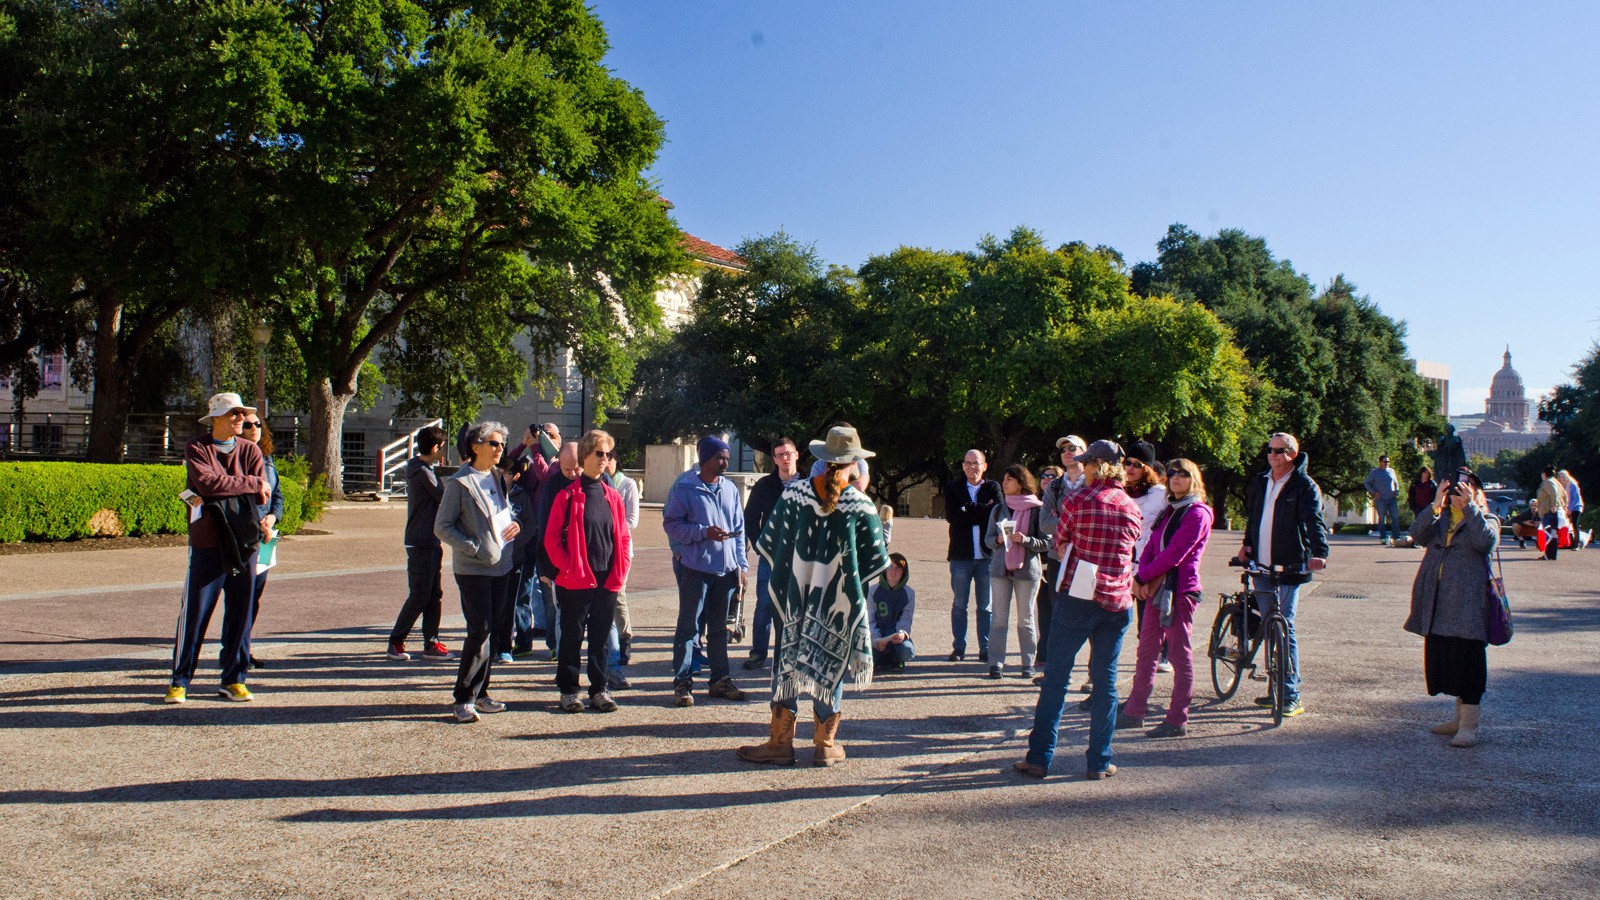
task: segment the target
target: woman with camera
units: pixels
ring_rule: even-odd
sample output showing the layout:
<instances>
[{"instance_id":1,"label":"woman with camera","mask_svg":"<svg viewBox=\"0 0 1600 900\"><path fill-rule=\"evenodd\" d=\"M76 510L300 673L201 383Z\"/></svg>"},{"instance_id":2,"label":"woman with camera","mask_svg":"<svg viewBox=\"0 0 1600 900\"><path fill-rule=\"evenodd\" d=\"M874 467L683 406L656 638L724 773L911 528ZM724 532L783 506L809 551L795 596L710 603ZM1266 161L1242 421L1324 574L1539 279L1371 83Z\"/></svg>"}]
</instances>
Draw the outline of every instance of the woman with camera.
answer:
<instances>
[{"instance_id":1,"label":"woman with camera","mask_svg":"<svg viewBox=\"0 0 1600 900\"><path fill-rule=\"evenodd\" d=\"M1478 739L1481 701L1486 688L1487 670L1486 591L1490 575L1488 559L1498 543L1500 520L1488 512L1478 477L1464 468L1443 480L1432 503L1419 512L1409 531L1414 544L1426 549L1413 585L1410 614L1403 628L1423 637L1425 678L1429 695L1447 694L1456 697L1455 717L1430 729L1435 734L1450 735L1452 747L1472 747Z\"/></svg>"}]
</instances>

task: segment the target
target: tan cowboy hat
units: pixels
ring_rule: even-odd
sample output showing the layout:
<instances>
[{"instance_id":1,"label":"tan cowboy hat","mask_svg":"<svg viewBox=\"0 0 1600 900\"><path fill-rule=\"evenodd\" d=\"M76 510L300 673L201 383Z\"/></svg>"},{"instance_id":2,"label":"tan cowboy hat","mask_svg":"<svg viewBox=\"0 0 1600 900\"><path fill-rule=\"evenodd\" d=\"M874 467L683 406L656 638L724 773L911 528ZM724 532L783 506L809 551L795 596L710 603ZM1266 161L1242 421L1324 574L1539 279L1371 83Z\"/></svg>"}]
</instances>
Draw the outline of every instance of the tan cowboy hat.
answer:
<instances>
[{"instance_id":1,"label":"tan cowboy hat","mask_svg":"<svg viewBox=\"0 0 1600 900\"><path fill-rule=\"evenodd\" d=\"M876 456L875 452L863 449L856 429L849 427L837 426L830 429L825 440L812 440L809 445L809 451L813 457L825 463L848 463Z\"/></svg>"},{"instance_id":2,"label":"tan cowboy hat","mask_svg":"<svg viewBox=\"0 0 1600 900\"><path fill-rule=\"evenodd\" d=\"M197 421L203 424L209 424L215 417L225 415L237 409L242 410L251 415L258 413L256 408L245 404L238 393L230 392L214 394L208 401L208 413Z\"/></svg>"}]
</instances>

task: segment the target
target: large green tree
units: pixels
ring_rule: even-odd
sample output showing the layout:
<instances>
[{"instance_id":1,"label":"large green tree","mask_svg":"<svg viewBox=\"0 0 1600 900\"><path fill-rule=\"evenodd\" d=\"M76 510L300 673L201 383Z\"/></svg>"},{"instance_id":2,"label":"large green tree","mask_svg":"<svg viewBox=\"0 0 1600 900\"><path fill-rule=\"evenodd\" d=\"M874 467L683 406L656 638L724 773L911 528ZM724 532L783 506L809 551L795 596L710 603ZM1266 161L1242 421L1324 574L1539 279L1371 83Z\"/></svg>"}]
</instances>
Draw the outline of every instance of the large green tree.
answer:
<instances>
[{"instance_id":1,"label":"large green tree","mask_svg":"<svg viewBox=\"0 0 1600 900\"><path fill-rule=\"evenodd\" d=\"M663 125L637 91L605 69L606 38L598 19L577 0L497 0L469 5L434 0L284 3L277 27L286 54L276 71L283 97L283 118L266 143L273 148L269 234L284 262L282 283L264 301L297 349L307 371L311 464L339 492L340 426L366 363L388 341L402 342L391 358L413 377L402 378L403 399L416 397L419 371L449 371L452 402L460 403L461 382L477 373L423 354L450 353L485 368L488 392L502 394L513 381L503 351L520 332L530 337L535 380L548 380L547 362L559 347L573 347L580 368L596 380L600 404L615 404L630 369L620 337L647 334L660 319L653 301L657 281L679 264L678 234L653 186L641 176L659 147ZM403 329L414 310L435 313L438 319ZM442 336L456 341L441 348L420 346Z\"/></svg>"},{"instance_id":2,"label":"large green tree","mask_svg":"<svg viewBox=\"0 0 1600 900\"><path fill-rule=\"evenodd\" d=\"M1546 465L1569 470L1586 494L1600 489L1600 344L1596 344L1572 369L1572 381L1558 386L1539 403L1539 417L1551 425L1551 439L1508 461L1509 466L1502 466L1531 497L1541 479L1540 471ZM1585 506L1592 508L1598 504L1589 501Z\"/></svg>"},{"instance_id":3,"label":"large green tree","mask_svg":"<svg viewBox=\"0 0 1600 900\"><path fill-rule=\"evenodd\" d=\"M1439 399L1406 361L1403 324L1391 320L1340 275L1321 293L1287 260L1275 259L1264 239L1229 228L1207 238L1178 223L1158 244L1158 259L1133 268L1133 290L1146 295L1165 294L1202 303L1230 327L1265 390L1259 420L1268 430L1294 433L1310 456L1315 475L1326 489L1343 492L1356 491L1381 452L1395 454L1411 440L1436 437L1443 423L1433 412ZM1264 467L1264 440L1245 448L1249 464ZM1237 468L1228 465L1216 480L1223 488L1240 485Z\"/></svg>"}]
</instances>

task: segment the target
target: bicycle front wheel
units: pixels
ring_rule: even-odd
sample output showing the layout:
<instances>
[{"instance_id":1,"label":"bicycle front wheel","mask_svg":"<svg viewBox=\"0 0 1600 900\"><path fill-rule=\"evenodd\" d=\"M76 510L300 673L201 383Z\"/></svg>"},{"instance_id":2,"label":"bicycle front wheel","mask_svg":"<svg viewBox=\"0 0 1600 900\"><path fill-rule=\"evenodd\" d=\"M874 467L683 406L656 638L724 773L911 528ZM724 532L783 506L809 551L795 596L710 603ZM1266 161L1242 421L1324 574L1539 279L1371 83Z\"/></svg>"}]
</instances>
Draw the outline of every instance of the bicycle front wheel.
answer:
<instances>
[{"instance_id":1,"label":"bicycle front wheel","mask_svg":"<svg viewBox=\"0 0 1600 900\"><path fill-rule=\"evenodd\" d=\"M1272 717L1275 726L1281 724L1287 702L1287 678L1288 654L1286 625L1281 618L1275 617L1268 621L1266 637L1267 658Z\"/></svg>"},{"instance_id":2,"label":"bicycle front wheel","mask_svg":"<svg viewBox=\"0 0 1600 900\"><path fill-rule=\"evenodd\" d=\"M1240 684L1245 653L1244 640L1239 622L1242 612L1242 605L1236 600L1222 604L1214 621L1208 646L1213 684L1219 699L1225 701L1234 695Z\"/></svg>"}]
</instances>

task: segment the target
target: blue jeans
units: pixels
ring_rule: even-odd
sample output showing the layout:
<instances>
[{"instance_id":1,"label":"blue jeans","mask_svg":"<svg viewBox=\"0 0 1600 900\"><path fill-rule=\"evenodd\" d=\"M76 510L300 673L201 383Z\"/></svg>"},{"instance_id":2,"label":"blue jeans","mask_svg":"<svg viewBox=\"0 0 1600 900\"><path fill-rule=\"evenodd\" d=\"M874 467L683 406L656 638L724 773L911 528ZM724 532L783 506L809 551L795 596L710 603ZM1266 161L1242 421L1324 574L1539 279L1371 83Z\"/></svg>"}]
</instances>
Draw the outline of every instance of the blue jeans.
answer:
<instances>
[{"instance_id":1,"label":"blue jeans","mask_svg":"<svg viewBox=\"0 0 1600 900\"><path fill-rule=\"evenodd\" d=\"M756 604L753 616L753 629L751 637L751 658L763 658L767 656L772 629L772 603L769 584L772 571L770 563L763 557L758 557L756 587Z\"/></svg>"},{"instance_id":2,"label":"blue jeans","mask_svg":"<svg viewBox=\"0 0 1600 900\"><path fill-rule=\"evenodd\" d=\"M909 663L915 656L915 650L913 640L909 637L899 644L890 644L883 650L879 651L874 646L874 655L875 665L889 665Z\"/></svg>"},{"instance_id":3,"label":"blue jeans","mask_svg":"<svg viewBox=\"0 0 1600 900\"><path fill-rule=\"evenodd\" d=\"M992 600L990 584L990 560L986 558L969 560L950 560L949 566L954 597L951 615L951 623L953 639L952 648L954 652L962 654L966 653L967 615L972 589L976 586L977 602L977 629L980 651L987 654L992 615Z\"/></svg>"},{"instance_id":4,"label":"blue jeans","mask_svg":"<svg viewBox=\"0 0 1600 900\"><path fill-rule=\"evenodd\" d=\"M543 605L542 586L538 578L536 562L530 558L521 566L514 606L514 623L513 648L516 653L530 650L532 646L532 632L543 616Z\"/></svg>"},{"instance_id":5,"label":"blue jeans","mask_svg":"<svg viewBox=\"0 0 1600 900\"><path fill-rule=\"evenodd\" d=\"M1394 496L1387 499L1380 499L1375 501L1379 522L1379 539L1393 538L1398 540L1401 536L1399 525L1397 500Z\"/></svg>"},{"instance_id":6,"label":"blue jeans","mask_svg":"<svg viewBox=\"0 0 1600 900\"><path fill-rule=\"evenodd\" d=\"M1295 621L1300 585L1278 585L1277 594L1279 608L1288 625L1287 636L1289 657L1288 664L1288 677L1285 689L1288 699L1293 700L1299 698L1301 683L1299 673L1299 662L1297 632L1295 625ZM1267 578L1260 576L1253 576L1253 585L1255 590L1265 591L1269 589L1270 583ZM1264 618L1268 613L1268 600L1263 596L1258 596L1255 601Z\"/></svg>"},{"instance_id":7,"label":"blue jeans","mask_svg":"<svg viewBox=\"0 0 1600 900\"><path fill-rule=\"evenodd\" d=\"M705 650L710 669L709 680L713 684L729 675L727 649L727 610L738 588L740 572L736 570L720 574L705 573L681 565L677 567L679 593L679 611L674 635L672 664L674 685L692 684L693 649L698 635L698 625L703 614L706 624L707 638Z\"/></svg>"},{"instance_id":8,"label":"blue jeans","mask_svg":"<svg viewBox=\"0 0 1600 900\"><path fill-rule=\"evenodd\" d=\"M1047 661L1029 742L1027 762L1048 769L1053 758L1067 690L1076 655L1086 641L1090 646L1088 672L1093 684L1088 745L1086 749L1087 771L1091 773L1105 770L1112 762L1112 739L1117 711L1116 667L1123 637L1133 619L1133 608L1117 612L1108 611L1095 602L1076 599L1062 593L1057 595L1053 609Z\"/></svg>"}]
</instances>

